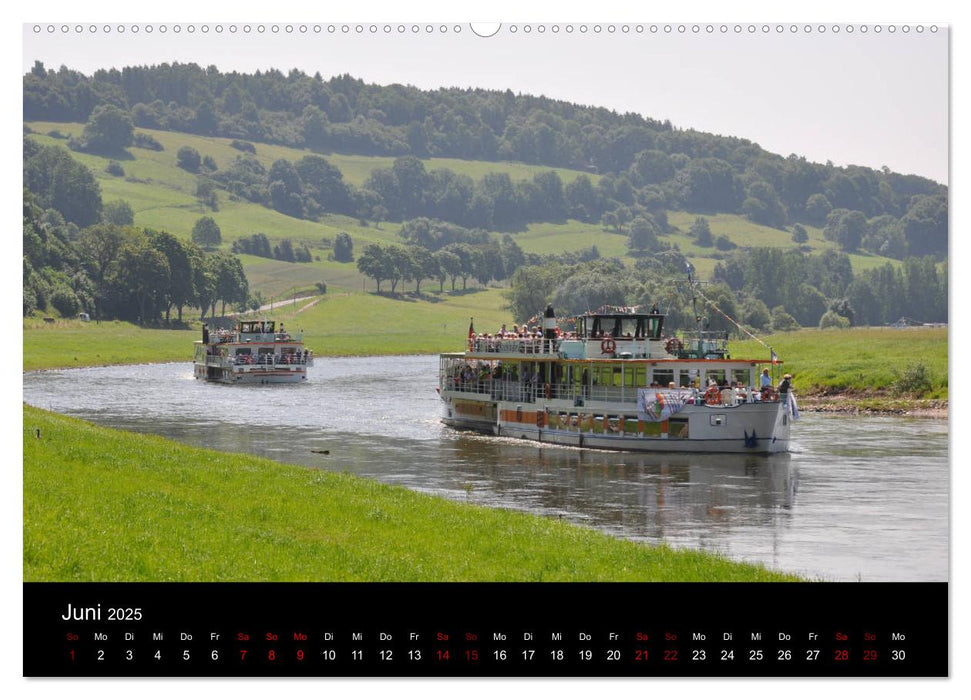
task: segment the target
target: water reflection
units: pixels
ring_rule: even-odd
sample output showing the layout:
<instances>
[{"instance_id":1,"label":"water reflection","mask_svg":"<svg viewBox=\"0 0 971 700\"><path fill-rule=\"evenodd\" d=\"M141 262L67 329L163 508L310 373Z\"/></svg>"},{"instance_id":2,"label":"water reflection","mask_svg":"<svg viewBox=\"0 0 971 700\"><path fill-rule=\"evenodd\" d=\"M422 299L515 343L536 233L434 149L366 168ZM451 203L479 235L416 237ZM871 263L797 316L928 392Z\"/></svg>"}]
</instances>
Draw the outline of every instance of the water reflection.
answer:
<instances>
[{"instance_id":1,"label":"water reflection","mask_svg":"<svg viewBox=\"0 0 971 700\"><path fill-rule=\"evenodd\" d=\"M378 360L355 358L320 362L306 384L231 387L194 381L190 364L85 369L24 375L24 393L27 403L125 429L159 434L188 443L364 476L459 500L538 513L582 523L634 540L707 549L818 578L849 580L947 580L947 424L943 422L805 415L795 431L792 455L652 455L583 450L482 436L448 429L439 423L440 404L434 391L437 357L403 357Z\"/></svg>"}]
</instances>

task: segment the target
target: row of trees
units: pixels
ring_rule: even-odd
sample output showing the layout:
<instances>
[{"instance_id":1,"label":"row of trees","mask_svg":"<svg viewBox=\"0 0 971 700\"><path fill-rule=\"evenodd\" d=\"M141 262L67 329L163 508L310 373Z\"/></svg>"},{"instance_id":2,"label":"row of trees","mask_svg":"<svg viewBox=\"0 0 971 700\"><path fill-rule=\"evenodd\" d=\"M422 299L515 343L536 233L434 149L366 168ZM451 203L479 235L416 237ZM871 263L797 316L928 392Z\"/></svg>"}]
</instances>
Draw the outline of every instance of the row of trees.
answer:
<instances>
[{"instance_id":1,"label":"row of trees","mask_svg":"<svg viewBox=\"0 0 971 700\"><path fill-rule=\"evenodd\" d=\"M30 192L25 194L23 239L24 247L23 315L53 307L64 317L72 317L85 310L97 318L129 320L143 324L154 324L162 317L169 324L173 310L181 323L185 307L201 307L203 315L215 315L217 305L221 305L220 313L225 314L226 305L245 305L249 297L247 280L237 257L225 254L206 254L196 246L166 232L102 224L80 229L64 220L57 210L39 208Z\"/></svg>"},{"instance_id":2,"label":"row of trees","mask_svg":"<svg viewBox=\"0 0 971 700\"><path fill-rule=\"evenodd\" d=\"M227 253L206 253L200 246L163 231L155 231L134 227L132 209L123 202L102 203L100 189L89 170L74 160L66 150L55 147L41 148L25 139L24 156L23 256L23 315L54 309L67 318L86 310L98 318L115 318L151 324L163 317L169 323L173 309L181 323L184 308L195 307L214 316L218 304L223 314L227 305L245 305L249 297L248 283L238 258Z\"/></svg>"},{"instance_id":3,"label":"row of trees","mask_svg":"<svg viewBox=\"0 0 971 700\"><path fill-rule=\"evenodd\" d=\"M278 244L272 246L266 234L258 233L250 236L241 238L234 241L231 249L233 253L246 254L289 262L312 262L312 255L306 244L301 243L294 246L293 242L287 238L282 239Z\"/></svg>"},{"instance_id":4,"label":"row of trees","mask_svg":"<svg viewBox=\"0 0 971 700\"><path fill-rule=\"evenodd\" d=\"M399 282L415 282L415 293L420 293L421 284L425 279L437 280L442 291L447 280L451 280L451 289L455 291L457 280L461 279L463 291L471 279L481 284L507 279L526 262L527 257L509 234L497 242L482 231L471 231L442 221L420 218L407 222L398 233L406 245L386 245L370 244L364 248L357 259L358 271L374 280L380 293L382 282L390 282L390 293L396 293Z\"/></svg>"}]
</instances>

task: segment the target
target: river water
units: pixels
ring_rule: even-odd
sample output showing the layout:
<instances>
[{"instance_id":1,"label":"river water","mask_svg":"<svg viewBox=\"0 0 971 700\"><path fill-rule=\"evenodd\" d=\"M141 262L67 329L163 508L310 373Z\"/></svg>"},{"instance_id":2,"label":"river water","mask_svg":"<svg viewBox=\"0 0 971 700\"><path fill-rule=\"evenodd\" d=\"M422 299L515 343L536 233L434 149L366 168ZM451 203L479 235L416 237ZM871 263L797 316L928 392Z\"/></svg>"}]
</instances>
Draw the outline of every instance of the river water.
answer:
<instances>
[{"instance_id":1,"label":"river water","mask_svg":"<svg viewBox=\"0 0 971 700\"><path fill-rule=\"evenodd\" d=\"M438 360L435 356L320 359L303 385L227 386L196 381L189 363L92 368L24 374L24 400L29 404L109 426L160 435L199 446L258 455L314 468L347 472L458 500L563 518L633 540L703 549L816 579L835 581L946 581L948 577L948 422L890 417L851 417L804 413L793 429L790 455L649 455L563 448L452 430L439 423L440 403L436 391Z\"/></svg>"}]
</instances>

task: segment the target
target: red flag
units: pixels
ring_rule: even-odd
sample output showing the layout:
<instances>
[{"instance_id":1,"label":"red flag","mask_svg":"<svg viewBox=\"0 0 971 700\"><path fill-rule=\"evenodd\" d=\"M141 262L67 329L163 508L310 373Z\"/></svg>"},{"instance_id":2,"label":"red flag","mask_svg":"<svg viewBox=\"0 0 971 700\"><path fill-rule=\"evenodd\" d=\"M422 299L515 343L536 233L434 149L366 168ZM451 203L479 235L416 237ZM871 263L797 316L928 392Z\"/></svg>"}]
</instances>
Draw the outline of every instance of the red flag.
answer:
<instances>
[{"instance_id":1,"label":"red flag","mask_svg":"<svg viewBox=\"0 0 971 700\"><path fill-rule=\"evenodd\" d=\"M470 316L470 324L468 337L473 338L475 334L474 326L473 324L473 320Z\"/></svg>"}]
</instances>

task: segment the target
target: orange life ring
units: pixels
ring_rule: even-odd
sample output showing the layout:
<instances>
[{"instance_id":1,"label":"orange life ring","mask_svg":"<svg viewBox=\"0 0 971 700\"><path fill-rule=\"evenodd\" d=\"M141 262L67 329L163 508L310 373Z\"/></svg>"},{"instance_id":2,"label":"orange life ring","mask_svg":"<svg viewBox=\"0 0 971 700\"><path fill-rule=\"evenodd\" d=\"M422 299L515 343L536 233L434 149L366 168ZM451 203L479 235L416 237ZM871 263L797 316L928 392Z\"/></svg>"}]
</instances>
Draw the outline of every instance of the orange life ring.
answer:
<instances>
[{"instance_id":1,"label":"orange life ring","mask_svg":"<svg viewBox=\"0 0 971 700\"><path fill-rule=\"evenodd\" d=\"M705 403L708 405L721 405L721 394L720 390L717 386L713 385L708 387L705 393Z\"/></svg>"},{"instance_id":2,"label":"orange life ring","mask_svg":"<svg viewBox=\"0 0 971 700\"><path fill-rule=\"evenodd\" d=\"M665 348L668 354L675 354L680 353L683 349L683 344L681 340L676 337L671 337L666 341Z\"/></svg>"},{"instance_id":3,"label":"orange life ring","mask_svg":"<svg viewBox=\"0 0 971 700\"><path fill-rule=\"evenodd\" d=\"M602 341L601 345L601 349L602 353L607 354L611 354L615 352L616 348L616 341L612 337L608 336Z\"/></svg>"}]
</instances>

